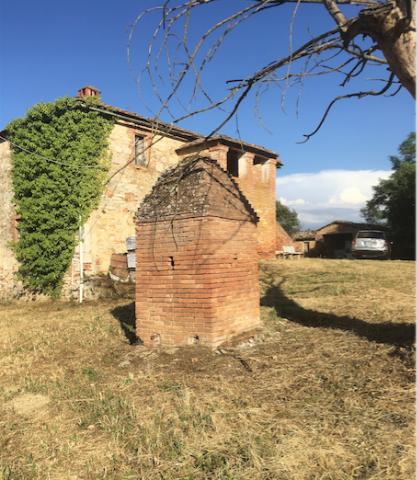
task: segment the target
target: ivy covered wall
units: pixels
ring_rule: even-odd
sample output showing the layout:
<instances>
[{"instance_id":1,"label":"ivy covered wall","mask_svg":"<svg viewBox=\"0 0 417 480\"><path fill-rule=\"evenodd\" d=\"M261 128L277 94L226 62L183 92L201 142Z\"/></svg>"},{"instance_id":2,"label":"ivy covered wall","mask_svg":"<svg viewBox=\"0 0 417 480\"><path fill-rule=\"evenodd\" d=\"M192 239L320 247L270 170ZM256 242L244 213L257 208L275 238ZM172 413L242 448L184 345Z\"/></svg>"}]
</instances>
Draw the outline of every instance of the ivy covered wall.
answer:
<instances>
[{"instance_id":1,"label":"ivy covered wall","mask_svg":"<svg viewBox=\"0 0 417 480\"><path fill-rule=\"evenodd\" d=\"M112 121L89 108L98 101L93 98L80 99L63 98L51 103L39 104L29 110L25 118L12 121L6 128L12 151L12 177L16 210L19 219L18 226L19 238L14 247L20 265L18 274L25 288L31 291L58 297L64 276L73 257L78 227L85 222L100 199L110 162L107 153L107 139L113 125Z\"/></svg>"}]
</instances>

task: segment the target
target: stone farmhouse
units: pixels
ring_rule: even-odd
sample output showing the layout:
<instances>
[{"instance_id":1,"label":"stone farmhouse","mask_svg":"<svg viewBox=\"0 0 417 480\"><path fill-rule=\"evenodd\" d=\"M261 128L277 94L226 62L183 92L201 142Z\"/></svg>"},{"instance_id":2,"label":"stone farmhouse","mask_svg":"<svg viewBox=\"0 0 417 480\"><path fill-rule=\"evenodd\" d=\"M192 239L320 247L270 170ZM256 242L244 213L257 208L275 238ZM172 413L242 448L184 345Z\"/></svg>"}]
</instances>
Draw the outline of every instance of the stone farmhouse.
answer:
<instances>
[{"instance_id":1,"label":"stone farmhouse","mask_svg":"<svg viewBox=\"0 0 417 480\"><path fill-rule=\"evenodd\" d=\"M108 275L111 263L112 255L126 252L126 239L135 235L135 224L134 215L141 203L163 172L176 165L186 157L197 155L214 160L234 181L244 195L259 219L255 232L257 252L260 258L269 258L274 256L276 249L275 188L276 168L281 165L276 153L259 146L250 144L224 135L217 135L207 139L202 135L162 122L156 123L139 115L101 102L94 107L104 115L113 118L114 125L109 138L111 164L108 182L98 207L91 215L84 227L84 237L81 254L82 264L80 269L80 252L78 248L66 277L64 296L75 296L80 282L80 271L91 277ZM9 142L3 138L8 134L4 131L0 144L0 297L5 298L19 294L19 288L14 275L18 267L10 246L11 242L16 241L18 220L14 210L11 177L11 150ZM86 96L99 96L101 91L88 85L78 91L77 96L81 99ZM219 225L213 225L213 235L221 234Z\"/></svg>"}]
</instances>

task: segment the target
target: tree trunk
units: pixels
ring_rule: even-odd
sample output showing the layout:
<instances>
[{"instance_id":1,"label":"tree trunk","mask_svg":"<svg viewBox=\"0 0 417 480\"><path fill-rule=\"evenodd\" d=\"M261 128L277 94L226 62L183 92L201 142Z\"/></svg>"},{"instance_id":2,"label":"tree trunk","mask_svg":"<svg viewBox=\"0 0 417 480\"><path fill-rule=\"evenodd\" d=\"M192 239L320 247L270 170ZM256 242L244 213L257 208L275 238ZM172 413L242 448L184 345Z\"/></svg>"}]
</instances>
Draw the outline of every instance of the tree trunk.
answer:
<instances>
[{"instance_id":1,"label":"tree trunk","mask_svg":"<svg viewBox=\"0 0 417 480\"><path fill-rule=\"evenodd\" d=\"M415 36L414 32L407 31L409 32L404 32L393 42L382 40L378 43L393 73L397 76L401 83L415 99L416 93L416 78L415 55L416 49Z\"/></svg>"},{"instance_id":2,"label":"tree trunk","mask_svg":"<svg viewBox=\"0 0 417 480\"><path fill-rule=\"evenodd\" d=\"M416 49L414 0L407 2L407 0L400 0L396 3L391 2L377 7L364 10L360 13L358 19L350 27L346 35L348 39L352 39L357 35L363 34L368 35L374 39L383 53L391 70L398 78L401 83L415 99L416 91L416 70L415 61Z\"/></svg>"}]
</instances>

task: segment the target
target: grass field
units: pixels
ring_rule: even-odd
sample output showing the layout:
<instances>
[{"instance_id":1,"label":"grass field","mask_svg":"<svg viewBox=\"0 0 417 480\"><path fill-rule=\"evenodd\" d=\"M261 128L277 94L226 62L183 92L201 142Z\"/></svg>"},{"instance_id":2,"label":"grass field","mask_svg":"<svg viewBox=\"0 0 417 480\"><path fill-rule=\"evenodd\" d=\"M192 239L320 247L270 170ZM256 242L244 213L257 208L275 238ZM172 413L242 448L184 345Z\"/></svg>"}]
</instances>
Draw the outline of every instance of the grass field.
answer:
<instances>
[{"instance_id":1,"label":"grass field","mask_svg":"<svg viewBox=\"0 0 417 480\"><path fill-rule=\"evenodd\" d=\"M0 480L174 479L321 480L375 479L408 480L414 477L414 314L415 262L399 262L304 259L263 262L261 275L263 328L255 343L214 351L194 347L151 350L132 344L133 306L125 301L72 305L61 303L17 303L0 306Z\"/></svg>"}]
</instances>

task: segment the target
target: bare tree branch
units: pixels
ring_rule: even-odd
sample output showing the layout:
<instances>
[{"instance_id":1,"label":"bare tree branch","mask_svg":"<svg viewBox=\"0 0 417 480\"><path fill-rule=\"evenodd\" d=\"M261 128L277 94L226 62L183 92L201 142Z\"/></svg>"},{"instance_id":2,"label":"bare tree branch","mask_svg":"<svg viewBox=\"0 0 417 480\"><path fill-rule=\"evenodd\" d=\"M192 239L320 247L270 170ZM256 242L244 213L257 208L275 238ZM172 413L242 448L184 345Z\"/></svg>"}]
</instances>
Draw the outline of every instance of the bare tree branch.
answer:
<instances>
[{"instance_id":1,"label":"bare tree branch","mask_svg":"<svg viewBox=\"0 0 417 480\"><path fill-rule=\"evenodd\" d=\"M376 0L335 0L335 3L339 5L350 5L367 6L371 7L372 6L379 5L379 2ZM305 3L318 4L323 3L323 0L303 0L302 4ZM278 5L282 4L283 2L279 0L273 0L271 3ZM299 0L286 0L286 3L293 3ZM266 0L251 0L261 3Z\"/></svg>"},{"instance_id":2,"label":"bare tree branch","mask_svg":"<svg viewBox=\"0 0 417 480\"><path fill-rule=\"evenodd\" d=\"M284 85L280 98L284 102L288 86L301 86L306 78L331 74L343 75L340 86L345 87L364 74L368 67L383 66L388 64L391 72L411 94L415 96L415 68L414 61L415 49L415 10L408 0L242 0L231 2L220 0L162 0L160 6L147 8L136 17L129 34L128 56L130 61L134 34L148 16L158 14L159 19L152 31L141 76L148 79L159 104L156 119L165 112L177 123L198 114L215 109L229 109L219 125L210 132L209 137L219 131L237 112L243 101L253 92L258 106L260 93L273 85ZM289 51L272 62L259 68L252 75L225 81L229 91L217 98L213 96L204 81L204 73L231 33L256 15L292 3L296 3L289 27ZM334 21L335 27L312 38L297 48L293 49L293 23L298 10L302 4L321 4ZM229 12L196 36L190 33L194 10L222 4L232 6ZM319 126L310 134L305 135L306 140L319 130L332 107L341 99L362 98L371 95L381 95L387 90L362 90L337 96L326 108ZM180 97L186 84L189 92L189 102L185 105ZM185 113L175 114L172 108L177 103ZM395 83L391 75L384 88ZM194 104L200 97L204 99L205 105ZM356 6L357 10L345 9L346 6ZM186 78L191 80L191 89L185 82ZM161 85L168 91L163 95ZM284 66L286 71L279 73Z\"/></svg>"},{"instance_id":3,"label":"bare tree branch","mask_svg":"<svg viewBox=\"0 0 417 480\"><path fill-rule=\"evenodd\" d=\"M360 47L353 43L350 47L346 47L345 50L352 55L358 58L376 63L385 65L388 63L386 60L381 58L374 55L371 55L372 51L376 50L377 48L376 46L372 47L373 48L366 51L363 51Z\"/></svg>"},{"instance_id":4,"label":"bare tree branch","mask_svg":"<svg viewBox=\"0 0 417 480\"><path fill-rule=\"evenodd\" d=\"M347 29L348 22L345 16L338 7L336 1L334 0L323 0L323 2L326 8L331 16L335 21L335 22L339 27L342 32L345 32Z\"/></svg>"},{"instance_id":5,"label":"bare tree branch","mask_svg":"<svg viewBox=\"0 0 417 480\"><path fill-rule=\"evenodd\" d=\"M314 135L318 132L325 121L330 111L337 102L344 99L355 98L362 98L366 96L376 96L383 95L391 86L395 77L392 72L385 86L381 90L377 91L373 90L356 92L344 95L338 96L332 100L326 109L318 125L311 133L302 135L306 138L304 140L296 143L304 143L310 139Z\"/></svg>"}]
</instances>

